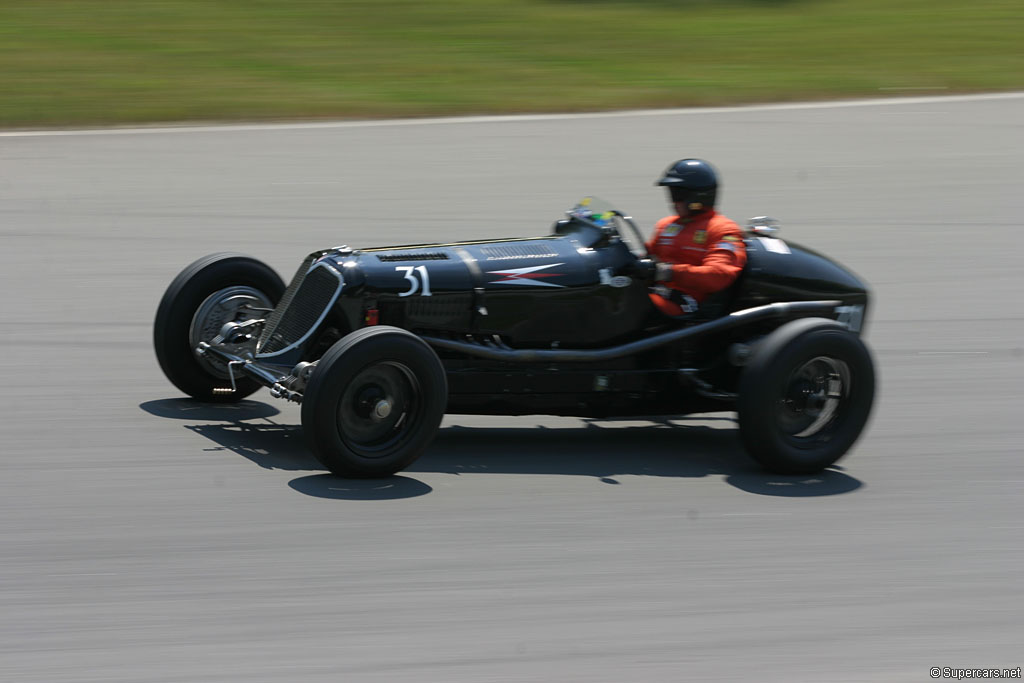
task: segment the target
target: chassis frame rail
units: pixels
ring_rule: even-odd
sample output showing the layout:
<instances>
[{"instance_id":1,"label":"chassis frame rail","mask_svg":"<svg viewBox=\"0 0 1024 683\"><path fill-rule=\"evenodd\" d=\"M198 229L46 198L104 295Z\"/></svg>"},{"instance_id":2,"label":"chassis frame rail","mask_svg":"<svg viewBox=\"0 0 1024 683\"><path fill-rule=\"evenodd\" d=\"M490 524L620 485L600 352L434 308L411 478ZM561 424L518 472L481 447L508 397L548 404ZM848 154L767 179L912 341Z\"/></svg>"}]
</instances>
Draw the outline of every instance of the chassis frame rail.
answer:
<instances>
[{"instance_id":1,"label":"chassis frame rail","mask_svg":"<svg viewBox=\"0 0 1024 683\"><path fill-rule=\"evenodd\" d=\"M475 342L421 335L422 339L433 347L493 360L522 363L543 362L596 362L619 358L626 355L645 352L663 345L768 320L820 316L835 319L837 306L842 305L839 300L780 302L734 312L722 318L703 323L666 332L644 339L603 349L518 349ZM196 350L200 355L212 354L227 364L233 380L235 368L270 389L272 396L301 403L306 381L312 371L314 363L301 363L292 370L260 361L249 352L237 353L220 344L201 342Z\"/></svg>"}]
</instances>

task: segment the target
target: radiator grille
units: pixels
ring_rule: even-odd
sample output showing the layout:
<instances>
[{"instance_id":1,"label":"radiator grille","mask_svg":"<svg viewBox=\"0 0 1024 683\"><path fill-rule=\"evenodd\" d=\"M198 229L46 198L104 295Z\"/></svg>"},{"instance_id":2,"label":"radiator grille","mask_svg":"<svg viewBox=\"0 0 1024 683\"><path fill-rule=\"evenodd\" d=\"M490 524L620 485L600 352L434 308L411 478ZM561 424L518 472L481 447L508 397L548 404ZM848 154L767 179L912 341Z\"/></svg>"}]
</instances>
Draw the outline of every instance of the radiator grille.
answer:
<instances>
[{"instance_id":1,"label":"radiator grille","mask_svg":"<svg viewBox=\"0 0 1024 683\"><path fill-rule=\"evenodd\" d=\"M288 308L311 265L319 255L315 253L310 255L302 262L284 293L280 301L268 318L258 344L260 350L276 330L284 313Z\"/></svg>"},{"instance_id":2,"label":"radiator grille","mask_svg":"<svg viewBox=\"0 0 1024 683\"><path fill-rule=\"evenodd\" d=\"M342 284L338 274L324 265L308 269L314 258L312 255L303 263L283 297L281 302L270 317L259 345L259 353L266 355L278 353L303 340L315 327L331 304Z\"/></svg>"}]
</instances>

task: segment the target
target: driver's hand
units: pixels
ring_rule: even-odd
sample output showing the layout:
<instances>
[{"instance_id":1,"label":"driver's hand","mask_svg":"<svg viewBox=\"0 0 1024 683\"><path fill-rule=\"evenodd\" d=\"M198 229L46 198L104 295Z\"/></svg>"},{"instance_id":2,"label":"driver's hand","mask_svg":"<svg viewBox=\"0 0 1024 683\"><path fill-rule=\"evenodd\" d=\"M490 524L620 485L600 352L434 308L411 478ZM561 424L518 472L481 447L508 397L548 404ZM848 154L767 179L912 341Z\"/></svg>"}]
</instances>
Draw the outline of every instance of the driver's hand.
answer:
<instances>
[{"instance_id":1,"label":"driver's hand","mask_svg":"<svg viewBox=\"0 0 1024 683\"><path fill-rule=\"evenodd\" d=\"M641 258L636 261L629 274L641 280L648 281L654 281L656 275L657 263L653 258Z\"/></svg>"},{"instance_id":2,"label":"driver's hand","mask_svg":"<svg viewBox=\"0 0 1024 683\"><path fill-rule=\"evenodd\" d=\"M663 263L651 258L644 258L637 261L632 273L634 276L644 280L659 282L670 281L674 275L672 264L667 263Z\"/></svg>"},{"instance_id":3,"label":"driver's hand","mask_svg":"<svg viewBox=\"0 0 1024 683\"><path fill-rule=\"evenodd\" d=\"M656 262L655 267L654 280L658 282L667 282L672 280L674 276L674 270L672 264L661 262Z\"/></svg>"}]
</instances>

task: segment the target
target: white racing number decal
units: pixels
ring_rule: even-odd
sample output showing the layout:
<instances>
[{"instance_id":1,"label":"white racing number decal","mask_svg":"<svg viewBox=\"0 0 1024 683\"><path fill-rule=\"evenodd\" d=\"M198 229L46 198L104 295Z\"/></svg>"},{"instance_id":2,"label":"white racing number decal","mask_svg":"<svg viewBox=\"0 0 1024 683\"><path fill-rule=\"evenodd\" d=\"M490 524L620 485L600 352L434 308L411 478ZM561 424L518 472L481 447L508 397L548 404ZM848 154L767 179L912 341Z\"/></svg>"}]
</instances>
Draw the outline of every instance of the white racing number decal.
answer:
<instances>
[{"instance_id":1,"label":"white racing number decal","mask_svg":"<svg viewBox=\"0 0 1024 683\"><path fill-rule=\"evenodd\" d=\"M404 272L404 278L410 282L409 289L399 293L400 298L413 295L418 292L423 296L431 296L432 294L430 287L429 276L426 266L395 266L396 271L400 271Z\"/></svg>"}]
</instances>

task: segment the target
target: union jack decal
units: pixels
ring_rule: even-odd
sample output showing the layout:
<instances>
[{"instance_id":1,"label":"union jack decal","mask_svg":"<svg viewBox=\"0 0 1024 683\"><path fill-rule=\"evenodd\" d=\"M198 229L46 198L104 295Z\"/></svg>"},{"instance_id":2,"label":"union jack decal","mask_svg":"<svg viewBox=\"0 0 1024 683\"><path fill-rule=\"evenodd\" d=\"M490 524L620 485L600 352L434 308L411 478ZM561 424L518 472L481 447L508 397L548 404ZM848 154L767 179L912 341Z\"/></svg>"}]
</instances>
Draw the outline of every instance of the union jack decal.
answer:
<instances>
[{"instance_id":1,"label":"union jack decal","mask_svg":"<svg viewBox=\"0 0 1024 683\"><path fill-rule=\"evenodd\" d=\"M486 271L490 274L502 276L504 279L492 280L490 284L531 285L535 286L564 287L563 285L543 281L542 278L549 278L564 275L560 273L541 273L537 271L564 265L563 263L552 264L494 271Z\"/></svg>"}]
</instances>

